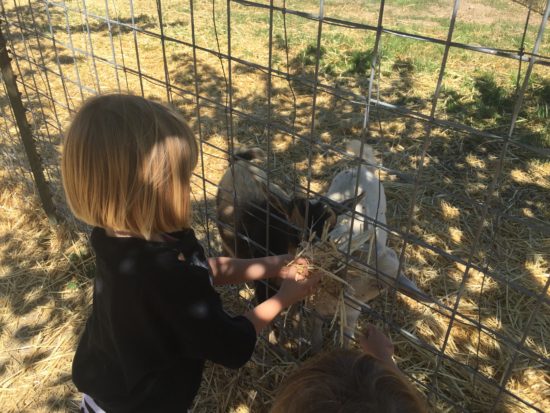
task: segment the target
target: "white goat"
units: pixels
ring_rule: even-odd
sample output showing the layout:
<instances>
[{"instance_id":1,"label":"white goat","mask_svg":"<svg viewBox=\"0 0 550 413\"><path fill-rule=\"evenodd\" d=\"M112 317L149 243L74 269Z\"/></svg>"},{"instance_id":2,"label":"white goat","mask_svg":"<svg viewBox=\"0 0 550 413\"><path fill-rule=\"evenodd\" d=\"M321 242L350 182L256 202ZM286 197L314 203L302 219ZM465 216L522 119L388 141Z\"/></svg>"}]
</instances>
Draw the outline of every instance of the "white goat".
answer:
<instances>
[{"instance_id":1,"label":"white goat","mask_svg":"<svg viewBox=\"0 0 550 413\"><path fill-rule=\"evenodd\" d=\"M397 254L387 244L388 233L386 229L386 198L382 182L378 179L375 156L372 147L364 144L362 157L369 165L362 164L360 168L356 167L339 172L333 179L326 197L338 203L355 195L358 183L357 194L363 194L361 200L356 205L351 234L354 239L365 232L373 230L374 243L370 252L368 243L353 253L353 258L359 261L364 260L367 256L371 258L367 264L377 270L369 274L352 275L346 279L350 286L345 288L345 292L363 302L367 302L377 297L387 284L395 283L398 290L421 301L426 301L426 295L411 281L401 273L398 276L399 262ZM341 252L345 254L348 250L348 246L352 221L352 212L339 216L336 225L329 234L330 239L338 245ZM361 309L346 305L346 320L344 330L347 336L353 337L357 320ZM315 302L315 311L323 317L333 316L336 309L337 298ZM320 350L322 342L322 320L316 317L314 321L312 339L312 346L314 351ZM348 143L347 152L359 157L361 145L359 141L355 140ZM345 337L345 346L349 342Z\"/></svg>"}]
</instances>

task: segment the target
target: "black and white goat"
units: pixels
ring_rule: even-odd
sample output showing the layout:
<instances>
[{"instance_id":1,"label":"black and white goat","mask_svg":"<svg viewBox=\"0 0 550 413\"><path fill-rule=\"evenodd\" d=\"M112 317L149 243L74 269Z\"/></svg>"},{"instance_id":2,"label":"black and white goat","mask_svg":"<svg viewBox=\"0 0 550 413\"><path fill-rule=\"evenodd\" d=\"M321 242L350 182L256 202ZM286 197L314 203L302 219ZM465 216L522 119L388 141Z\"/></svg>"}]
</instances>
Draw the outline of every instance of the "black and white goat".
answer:
<instances>
[{"instance_id":1,"label":"black and white goat","mask_svg":"<svg viewBox=\"0 0 550 413\"><path fill-rule=\"evenodd\" d=\"M217 217L224 253L231 256L241 258L253 258L291 253L295 252L302 238L302 231L313 232L320 237L325 225L331 230L336 224L338 216L354 206L353 200L340 199L337 204L328 200L308 199L302 195L290 196L276 184L270 182L268 187L266 173L256 165L265 160L265 155L260 148L244 149L236 154L233 168L226 171L219 184L217 195ZM265 282L256 282L255 286L257 302L264 301L276 292L277 287L270 282L271 288L266 288ZM269 229L267 224L269 206ZM308 211L306 224L306 208Z\"/></svg>"},{"instance_id":2,"label":"black and white goat","mask_svg":"<svg viewBox=\"0 0 550 413\"><path fill-rule=\"evenodd\" d=\"M355 215L352 229L352 212L338 216L336 225L329 234L330 239L335 242L341 252L345 254L348 250L351 235L352 239L357 239L362 234L372 230L371 241L362 246L352 254L353 259L364 261L369 257L368 266L376 269L368 274L363 274L347 277L348 286L345 291L364 303L377 297L387 285L395 285L398 290L421 301L428 301L427 296L399 270L399 260L396 252L387 245L388 233L386 228L386 198L383 185L377 175L376 160L372 147L363 144L363 153L361 154L361 143L355 140L348 143L347 152L363 159L368 165L363 164L358 168L347 169L338 173L333 179L326 195L329 199L337 203L354 196L356 192L363 195L355 207ZM354 306L346 305L346 324L344 328L346 335L353 337L360 310ZM338 299L320 299L315 304L316 312L325 317L334 316ZM316 318L313 323L312 344L314 351L319 350L322 342L322 320Z\"/></svg>"}]
</instances>

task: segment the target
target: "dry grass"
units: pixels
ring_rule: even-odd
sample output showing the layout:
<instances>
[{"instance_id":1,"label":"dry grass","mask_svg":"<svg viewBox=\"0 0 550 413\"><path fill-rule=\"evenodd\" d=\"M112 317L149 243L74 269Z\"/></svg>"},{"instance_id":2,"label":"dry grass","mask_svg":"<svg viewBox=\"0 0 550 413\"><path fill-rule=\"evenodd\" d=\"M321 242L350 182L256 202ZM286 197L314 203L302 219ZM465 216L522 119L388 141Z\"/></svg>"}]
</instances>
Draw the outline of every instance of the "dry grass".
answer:
<instances>
[{"instance_id":1,"label":"dry grass","mask_svg":"<svg viewBox=\"0 0 550 413\"><path fill-rule=\"evenodd\" d=\"M2 240L0 248L0 352L0 403L3 407L3 411L18 412L54 411L58 410L75 411L77 395L70 379L70 368L78 336L85 320L91 298L90 284L90 273L93 263L83 240L75 240L71 233L62 227L52 229L33 195L20 183L9 182L3 174L0 195L0 236Z\"/></svg>"},{"instance_id":2,"label":"dry grass","mask_svg":"<svg viewBox=\"0 0 550 413\"><path fill-rule=\"evenodd\" d=\"M418 168L425 131L424 125L397 115L374 110L370 139L385 165L401 174L382 173L388 199L388 223L397 230L407 230L421 241L497 275L498 280L473 269L468 272L458 310L460 314L452 326L445 354L499 383L516 348L508 342L519 340L537 307L535 300L505 284L512 281L531 293L540 293L549 276L550 164L547 159L511 146L504 153L504 166L497 193L490 199L488 219L481 220L483 205L502 147L500 143L435 128L416 198L412 199L413 177ZM4 163L0 183L0 272L1 316L0 403L7 412L75 411L78 396L69 378L72 353L90 303L92 262L84 238L76 239L73 231L50 229L31 193L13 179L21 179L10 163ZM233 107L258 119L233 116L233 132L237 143L267 148L268 137L271 146L270 167L274 179L290 191L295 181L307 186L307 170L312 169L311 189L322 192L334 174L350 164L337 153L319 145L313 145L310 163L307 142L264 126L268 112L265 74L233 63ZM265 412L279 382L308 354L306 325L300 326L303 340L289 342L286 350L261 340L252 361L236 373L209 364L194 412ZM60 104L55 106L62 127L70 115L61 105L78 106L82 91L69 81L64 84L52 72L63 71L64 76L76 80L76 68L83 85L96 89L96 71L102 91L118 90L117 74L121 89L140 93L140 79L130 72L114 71L107 63L81 58L59 44L60 66L50 42L43 38L40 45L29 33L28 51L15 35L17 53L28 53L51 70L48 76L25 63L21 67L27 85L48 93L47 83ZM322 92L317 97L316 128L311 132L311 90L302 85L273 78L272 114L274 122L339 149L361 133L363 107ZM480 73L494 72L493 92L511 81L517 67L512 61L466 52L452 52L446 73L445 94L437 114L500 132L506 128L506 120L497 110L479 124L476 82ZM380 77L381 98L427 113L442 50L386 37L382 40L387 51ZM393 331L399 367L423 383L429 384L470 411L488 411L496 390L449 360L441 363L437 380L432 376L436 356ZM204 241L208 228L213 254L220 250L215 225L204 220L204 205L212 215L217 183L227 167L227 118L223 110L202 100L201 126L206 184L198 177L194 180L197 231ZM454 307L466 266L415 242L405 248L406 272L422 289L447 306ZM449 312L389 294L371 302L373 310L438 349L442 345L449 323ZM326 72L321 74L323 81L362 94L366 76L341 72L338 63L355 51L353 45L372 44L372 37L356 31L326 26ZM233 56L267 65L267 13L232 3ZM506 388L544 411L550 411L550 379L548 365L522 354L518 358ZM29 90L40 148L54 188L60 190L57 165L60 138L53 106ZM90 18L92 44L96 55L137 69L133 33L114 29L114 51L105 24ZM429 9L431 16L400 13L401 1L386 10L387 26L442 37L446 31L436 19L448 12L436 5ZM288 16L291 72L311 76L311 67L303 64L304 51L315 40L316 24ZM226 83L218 58L198 50L199 92L222 105L226 103ZM170 84L192 91L194 86L192 50L183 46L166 43ZM88 51L90 44L79 14L69 13L72 30L69 38L61 8L49 7L57 39ZM546 304L535 315L524 346L548 361L550 330ZM138 34L141 71L155 78L165 79L159 39ZM180 1L163 1L166 35L190 41L189 13ZM201 46L218 49L213 34L211 4L196 2L197 40ZM359 19L356 6L344 1L328 4L327 13L375 25L376 10L369 8ZM250 289L223 289L224 300L233 313L242 313L254 295ZM146 0L133 1L139 27L158 32L156 12ZM495 26L488 45L507 48L523 27L512 22L506 27ZM502 13L501 21L524 10L522 6L465 2L466 6ZM173 101L188 117L196 131L198 126L193 99L174 90ZM539 133L544 126L527 111L520 120L519 135ZM227 50L224 2L215 3L221 51ZM532 410L506 396L497 412L527 412ZM166 88L144 80L145 96L166 100ZM0 144L4 152L13 150L13 132L0 123ZM480 31L480 40L492 33L465 24L456 30L460 40ZM36 4L37 27L48 35L44 5ZM274 66L286 71L284 50L274 48ZM435 411L454 411L448 403L437 397L432 400ZM110 14L128 18L126 3L117 2ZM104 2L87 2L89 12L105 15ZM303 1L288 6L316 12L317 2ZM6 11L30 24L28 10L22 6L18 16L10 5ZM481 331L463 316L482 323L500 336ZM274 39L282 35L282 20L276 14ZM545 80L550 72L537 66L535 73ZM402 241L396 234L389 239L397 250ZM462 105L457 113L447 110L458 102ZM483 229L477 244L473 240L480 225ZM409 205L416 202L409 227ZM47 129L40 121L43 115L51 122ZM327 347L334 346L327 331ZM74 8L82 2L67 1ZM377 320L365 316L362 322ZM202 174L202 163L195 172Z\"/></svg>"}]
</instances>

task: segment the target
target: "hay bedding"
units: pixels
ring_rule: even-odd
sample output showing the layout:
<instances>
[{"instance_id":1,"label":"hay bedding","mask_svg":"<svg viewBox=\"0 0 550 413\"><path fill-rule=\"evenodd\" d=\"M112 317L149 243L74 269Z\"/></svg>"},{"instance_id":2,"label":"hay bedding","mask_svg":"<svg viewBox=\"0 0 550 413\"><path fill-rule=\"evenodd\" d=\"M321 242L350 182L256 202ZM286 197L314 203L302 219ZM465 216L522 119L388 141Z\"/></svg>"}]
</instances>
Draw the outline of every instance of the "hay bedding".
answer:
<instances>
[{"instance_id":1,"label":"hay bedding","mask_svg":"<svg viewBox=\"0 0 550 413\"><path fill-rule=\"evenodd\" d=\"M469 270L464 293L457 310L458 314L451 332L445 355L477 370L498 382L514 352L513 346L487 331L482 331L459 314L469 317L510 340L519 340L535 302L477 270ZM484 189L473 188L476 178L471 171L460 169L442 178L432 168L457 156L450 148L441 149L442 144L447 145L447 137L440 136L433 146L433 152L438 154L438 163L427 162L426 183L452 195L434 196L430 193L422 194L415 210L411 232L423 240L458 256L467 255L479 215L479 209L457 201L464 192L470 197L482 199ZM400 367L420 382L429 384L471 411L487 411L491 406L498 389L475 377L464 368L445 360L441 363L438 380L434 381L431 374L435 366L435 355L398 334L391 334L397 350L396 359ZM476 256L489 259L490 269L506 275L524 274L523 278L515 278L531 291L540 291L548 274L548 263L540 235L506 221L494 227L489 217L490 239L482 239ZM243 369L242 388L231 389L241 402L241 408L259 412L268 405L277 384L293 367L298 359L307 358L307 347L284 343L288 354L271 355L272 346L260 341L255 363ZM326 234L321 242L303 244L301 255L310 259L314 269L323 272L320 291L306 303L310 308L320 301L329 302L329 317L333 322L331 328L337 328L336 336L342 338L341 323L335 323L345 318L345 307L342 292L354 277L364 277L365 269L344 271L340 268L342 257L337 246L327 241ZM409 245L406 250L405 272L429 295L452 308L466 267L418 245ZM393 322L401 327L404 334L411 334L440 349L448 327L450 311L439 309L436 304L427 306L400 294L394 302L392 295L383 295L369 304L379 314L387 315L393 311ZM544 411L550 411L550 377L547 367L521 355L506 388ZM408 204L411 184L383 174L388 201L390 225L400 228L404 227L409 212L400 207ZM536 317L531 331L539 331L526 341L526 346L548 359L548 319ZM405 171L411 157L402 156L405 147L397 139L390 152L384 150L384 163ZM522 174L522 178L546 187L550 170L548 164L529 161L527 165L531 174L529 178ZM329 154L314 163L330 163L330 172L315 176L315 189L321 191L340 167L339 159ZM505 395L497 412L528 412L532 409ZM274 155L276 160L291 160L298 149L286 146ZM519 189L518 172L503 180L501 190ZM436 396L432 400L435 411L454 411L448 402ZM302 344L309 339L307 326L303 325L293 338ZM248 392L260 385L264 386L251 402ZM471 151L480 158L488 153L482 144L479 151ZM245 300L251 299L253 293L246 289L241 291ZM340 343L329 340L324 345L330 349ZM413 152L418 149L418 143L412 140L409 145ZM364 323L370 321L364 318L359 321L359 331ZM395 248L395 238L390 236L390 245ZM204 393L216 398L213 392L203 389ZM299 171L303 164L299 162L294 165ZM367 233L361 243L369 242ZM496 261L495 250L500 252Z\"/></svg>"},{"instance_id":2,"label":"hay bedding","mask_svg":"<svg viewBox=\"0 0 550 413\"><path fill-rule=\"evenodd\" d=\"M90 277L93 270L93 258L89 255L84 238L80 239L65 227L51 228L36 199L21 182L14 182L0 170L0 379L0 404L2 412L33 412L76 411L78 395L70 379L70 367L78 336L85 320L91 300L91 286Z\"/></svg>"},{"instance_id":3,"label":"hay bedding","mask_svg":"<svg viewBox=\"0 0 550 413\"><path fill-rule=\"evenodd\" d=\"M352 285L357 282L348 282L349 278L368 277L368 269L355 260L351 263L346 263L344 258L344 245L330 239L325 226L321 239L315 240L313 235L307 242L303 242L301 251L297 253L296 258L302 257L308 259L310 266L309 270L320 272L322 276L318 288L306 301L309 307L320 310L320 315L325 317L329 316L346 315L339 310L343 305L342 299L344 291L348 289L352 294L354 289ZM358 249L372 239L373 232L369 231L352 238L349 252L350 256L357 256Z\"/></svg>"},{"instance_id":4,"label":"hay bedding","mask_svg":"<svg viewBox=\"0 0 550 413\"><path fill-rule=\"evenodd\" d=\"M6 412L75 411L78 395L69 378L72 355L91 301L90 267L93 260L88 254L84 237L72 242L68 232L51 230L37 203L22 185L4 183L2 187L0 223L2 242L0 254L1 317L0 404ZM266 410L280 381L297 366L297 362L308 357L307 343L302 340L283 351L261 339L252 361L236 373L208 364L195 408L196 412L261 412ZM465 294L457 310L512 339L520 338L534 301L510 289L500 289L498 283L474 270L467 281ZM513 348L459 317L452 330L445 354L477 369L489 377L499 378L513 354ZM449 261L435 261L419 246L408 248L406 272L426 291L449 306L454 305L453 294L464 273L464 267ZM302 254L324 273L321 292L307 304L314 305L316 300L332 300L334 320L343 319L341 291L354 275L352 271L343 274L337 247L324 237L322 242L304 244ZM448 323L448 314L441 314L407 297L399 296L394 309L394 321L407 331L437 347L441 346ZM440 378L434 385L447 394L460 394L465 406L474 411L488 411L496 390L459 367L445 361L440 368ZM544 365L521 355L507 388L545 411L550 411L550 375ZM394 335L398 365L421 382L430 383L435 357L431 352L415 346L399 335ZM539 316L525 345L548 358L549 319ZM254 291L244 288L223 288L222 297L232 314L240 314L248 308ZM546 255L536 255L525 264L532 275L530 288L539 290L548 274ZM517 251L517 239L524 235L514 227L503 225L498 243L506 251ZM457 208L449 201L442 201L437 207L442 215L458 226ZM506 412L531 411L506 396L504 406L496 411ZM383 296L369 304L377 311L384 312L388 301ZM386 191L396 197L404 186L385 182ZM453 411L445 401L434 398L435 411ZM446 225L432 235L445 246ZM210 163L209 167L222 172L224 168ZM205 237L200 224L197 228L198 237ZM518 265L509 259L504 263L509 266ZM328 340L327 348L339 345ZM300 333L306 338L308 333L305 328ZM197 208L197 219L203 216ZM216 239L214 227L210 235ZM439 213L433 209L422 212Z\"/></svg>"}]
</instances>

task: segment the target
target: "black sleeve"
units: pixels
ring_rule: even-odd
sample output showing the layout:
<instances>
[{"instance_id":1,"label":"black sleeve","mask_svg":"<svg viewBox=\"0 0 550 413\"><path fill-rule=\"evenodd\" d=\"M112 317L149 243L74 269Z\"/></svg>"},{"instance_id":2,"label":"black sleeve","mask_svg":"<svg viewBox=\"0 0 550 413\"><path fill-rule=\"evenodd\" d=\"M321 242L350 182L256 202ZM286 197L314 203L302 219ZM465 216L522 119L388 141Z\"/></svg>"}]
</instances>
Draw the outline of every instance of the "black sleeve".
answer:
<instances>
[{"instance_id":1,"label":"black sleeve","mask_svg":"<svg viewBox=\"0 0 550 413\"><path fill-rule=\"evenodd\" d=\"M162 294L165 298L165 316L179 341L186 357L207 359L229 368L239 368L249 360L254 350L256 342L256 332L252 323L244 316L231 317L224 310L219 296L210 283L208 271L200 267L179 262L165 277L172 278L165 283Z\"/></svg>"}]
</instances>

